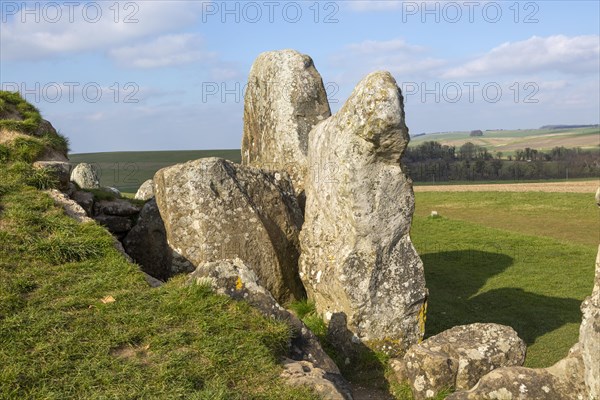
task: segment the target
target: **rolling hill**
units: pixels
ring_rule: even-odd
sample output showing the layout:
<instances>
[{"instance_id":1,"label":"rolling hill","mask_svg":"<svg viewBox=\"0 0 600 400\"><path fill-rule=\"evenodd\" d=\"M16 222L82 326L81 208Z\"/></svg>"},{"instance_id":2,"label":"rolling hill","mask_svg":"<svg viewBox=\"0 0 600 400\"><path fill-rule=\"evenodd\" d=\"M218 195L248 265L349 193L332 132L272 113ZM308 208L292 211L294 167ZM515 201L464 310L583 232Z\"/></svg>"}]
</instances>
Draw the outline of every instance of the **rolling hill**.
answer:
<instances>
[{"instance_id":1,"label":"rolling hill","mask_svg":"<svg viewBox=\"0 0 600 400\"><path fill-rule=\"evenodd\" d=\"M130 193L135 192L144 181L152 178L155 172L162 168L179 163L206 157L221 157L236 162L240 162L241 156L239 148L228 150L196 150L121 152L89 153L72 154L68 157L74 164L85 162L96 165L99 171L102 185L115 187L124 192ZM467 141L485 147L492 153L501 152L506 156L512 153L516 150L528 147L540 150L547 150L556 146L590 148L600 148L600 127L588 128L550 129L514 130L492 130L484 131L484 135L480 137L471 137L468 132L458 132L436 133L416 136L411 138L410 146L416 146L426 141L437 141L443 144L452 145L459 147Z\"/></svg>"},{"instance_id":2,"label":"rolling hill","mask_svg":"<svg viewBox=\"0 0 600 400\"><path fill-rule=\"evenodd\" d=\"M435 133L416 136L411 139L410 146L416 146L426 141L436 141L446 145L459 147L465 143L470 142L486 148L492 153L501 152L508 155L519 149L530 148L540 150L546 150L562 146L569 148L579 147L584 148L596 148L600 146L600 127L587 127L585 128L547 129L513 130L488 130L480 137L471 137L469 132L453 132Z\"/></svg>"}]
</instances>

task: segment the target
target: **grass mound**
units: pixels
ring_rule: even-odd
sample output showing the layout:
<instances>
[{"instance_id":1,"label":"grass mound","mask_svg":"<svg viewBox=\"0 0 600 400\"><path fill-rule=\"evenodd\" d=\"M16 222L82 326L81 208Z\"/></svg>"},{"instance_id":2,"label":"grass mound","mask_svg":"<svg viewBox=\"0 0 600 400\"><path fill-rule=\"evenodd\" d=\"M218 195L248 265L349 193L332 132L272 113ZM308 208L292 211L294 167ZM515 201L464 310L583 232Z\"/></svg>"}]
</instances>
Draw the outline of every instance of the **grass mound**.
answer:
<instances>
[{"instance_id":1,"label":"grass mound","mask_svg":"<svg viewBox=\"0 0 600 400\"><path fill-rule=\"evenodd\" d=\"M45 149L51 149L65 155L69 152L69 143L67 138L55 131L51 124L43 120L38 109L22 98L20 94L6 91L0 91L0 132L5 131L26 135L28 136L19 136L7 143L0 145L0 162L5 157L6 147L12 147L14 159L29 162L34 161L44 154Z\"/></svg>"},{"instance_id":2,"label":"grass mound","mask_svg":"<svg viewBox=\"0 0 600 400\"><path fill-rule=\"evenodd\" d=\"M4 148L5 156L0 163L0 344L0 399L126 399L141 398L164 399L317 399L308 389L287 387L280 380L278 359L285 352L292 333L285 323L266 318L246 304L213 294L209 288L200 286L185 286L182 279L175 279L157 289L149 288L137 266L128 263L114 247L113 239L107 231L93 223L79 224L64 215L47 194L38 190L38 182L31 182L30 166L22 161L7 161L15 158L15 148Z\"/></svg>"}]
</instances>

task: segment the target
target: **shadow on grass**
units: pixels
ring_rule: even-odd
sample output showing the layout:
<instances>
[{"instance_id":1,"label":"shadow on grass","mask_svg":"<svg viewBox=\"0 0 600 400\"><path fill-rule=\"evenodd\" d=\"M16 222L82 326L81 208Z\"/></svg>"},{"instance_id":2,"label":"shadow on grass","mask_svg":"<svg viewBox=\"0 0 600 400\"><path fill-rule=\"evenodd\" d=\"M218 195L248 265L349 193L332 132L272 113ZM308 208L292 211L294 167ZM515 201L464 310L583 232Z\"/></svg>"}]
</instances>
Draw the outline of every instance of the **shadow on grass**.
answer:
<instances>
[{"instance_id":1,"label":"shadow on grass","mask_svg":"<svg viewBox=\"0 0 600 400\"><path fill-rule=\"evenodd\" d=\"M479 322L492 322L512 326L527 345L531 345L538 337L557 329L568 323L580 321L579 300L545 296L510 287L494 289L478 294L479 290L489 278L501 273L513 264L513 258L505 254L475 250L454 251L430 253L422 255L429 294L426 337L430 337L454 326Z\"/></svg>"}]
</instances>

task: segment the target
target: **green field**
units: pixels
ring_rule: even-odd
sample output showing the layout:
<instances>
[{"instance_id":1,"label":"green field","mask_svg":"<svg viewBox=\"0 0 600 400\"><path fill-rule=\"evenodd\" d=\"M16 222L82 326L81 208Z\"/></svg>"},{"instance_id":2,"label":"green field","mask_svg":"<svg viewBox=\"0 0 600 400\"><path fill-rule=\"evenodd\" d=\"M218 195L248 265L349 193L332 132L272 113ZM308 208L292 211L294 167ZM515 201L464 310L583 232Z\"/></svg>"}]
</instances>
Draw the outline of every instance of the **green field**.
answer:
<instances>
[{"instance_id":1,"label":"green field","mask_svg":"<svg viewBox=\"0 0 600 400\"><path fill-rule=\"evenodd\" d=\"M135 193L141 184L148 179L152 179L156 171L167 166L207 157L221 157L236 162L240 162L241 158L240 150L190 150L188 151L163 151L129 152L85 153L68 155L70 160L74 164L85 162L95 165L99 172L101 185L115 187L124 192Z\"/></svg>"},{"instance_id":2,"label":"green field","mask_svg":"<svg viewBox=\"0 0 600 400\"><path fill-rule=\"evenodd\" d=\"M505 155L513 154L515 150L529 148L540 150L549 150L555 147L563 146L567 148L580 147L590 149L600 147L600 128L555 129L504 130L493 130L483 131L483 137L471 137L469 132L449 132L428 134L411 138L410 146L416 146L426 141L436 141L443 144L459 147L466 142L470 142L488 149L491 153L501 152Z\"/></svg>"},{"instance_id":3,"label":"green field","mask_svg":"<svg viewBox=\"0 0 600 400\"><path fill-rule=\"evenodd\" d=\"M547 367L565 356L568 350L577 340L581 314L579 308L581 302L592 290L595 257L600 235L600 213L589 194L527 192L523 193L495 192L468 193L429 192L416 194L416 209L412 232L412 237L425 265L426 279L430 294L427 327L427 335L435 334L454 325L481 321L502 323L513 327L528 344L526 366ZM432 209L438 211L443 218L427 217Z\"/></svg>"}]
</instances>

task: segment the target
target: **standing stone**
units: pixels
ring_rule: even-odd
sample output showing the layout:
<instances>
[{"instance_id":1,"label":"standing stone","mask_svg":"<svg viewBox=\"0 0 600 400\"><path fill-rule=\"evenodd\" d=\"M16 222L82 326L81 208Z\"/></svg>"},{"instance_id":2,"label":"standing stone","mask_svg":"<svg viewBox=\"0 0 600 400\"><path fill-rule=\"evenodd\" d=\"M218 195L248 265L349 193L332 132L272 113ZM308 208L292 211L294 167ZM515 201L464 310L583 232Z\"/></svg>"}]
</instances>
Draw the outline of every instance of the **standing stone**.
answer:
<instances>
[{"instance_id":1,"label":"standing stone","mask_svg":"<svg viewBox=\"0 0 600 400\"><path fill-rule=\"evenodd\" d=\"M302 252L300 263L300 273L310 299L314 300L318 312L328 321L334 313L345 313L350 332L370 347L385 351L393 355L401 353L422 339L427 294L422 263L410 239L409 233L414 207L413 183L403 172L400 161L409 140L408 129L405 124L402 95L393 77L388 72L376 72L369 75L359 83L346 103L337 114L316 126L310 134L308 164L319 169L306 177L307 200L304 225L300 236Z\"/></svg>"},{"instance_id":2,"label":"standing stone","mask_svg":"<svg viewBox=\"0 0 600 400\"><path fill-rule=\"evenodd\" d=\"M226 160L217 158L206 158L162 169L155 174L154 181L155 197L166 229L168 242L171 248L195 266L212 261L239 258L258 275L261 285L271 292L276 299L283 304L293 299L303 299L304 291L298 273L299 242L298 235L303 219L289 179L284 173L270 173L254 168L240 166Z\"/></svg>"},{"instance_id":3,"label":"standing stone","mask_svg":"<svg viewBox=\"0 0 600 400\"><path fill-rule=\"evenodd\" d=\"M137 200L147 201L148 200L155 196L154 195L153 181L154 180L150 179L144 182L140 187L136 193L135 198Z\"/></svg>"},{"instance_id":4,"label":"standing stone","mask_svg":"<svg viewBox=\"0 0 600 400\"><path fill-rule=\"evenodd\" d=\"M273 171L280 170L288 172L293 183L295 191L299 198L303 198L304 180L308 169L306 160L308 148L308 136L313 126L331 115L326 92L320 75L316 69L311 58L292 50L284 50L261 53L254 62L249 75L244 107L244 128L242 144L242 164Z\"/></svg>"},{"instance_id":5,"label":"standing stone","mask_svg":"<svg viewBox=\"0 0 600 400\"><path fill-rule=\"evenodd\" d=\"M87 163L80 163L72 170L70 180L78 185L82 189L96 189L100 188L99 178L98 177L97 172L93 166Z\"/></svg>"},{"instance_id":6,"label":"standing stone","mask_svg":"<svg viewBox=\"0 0 600 400\"><path fill-rule=\"evenodd\" d=\"M580 331L579 343L584 364L585 369L584 376L586 387L591 399L600 399L600 247L599 245L595 266L595 277L594 288L591 296L587 297L582 304L581 308L583 315Z\"/></svg>"}]
</instances>

